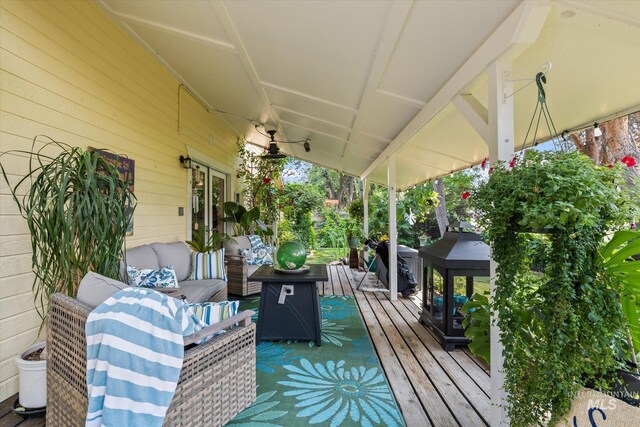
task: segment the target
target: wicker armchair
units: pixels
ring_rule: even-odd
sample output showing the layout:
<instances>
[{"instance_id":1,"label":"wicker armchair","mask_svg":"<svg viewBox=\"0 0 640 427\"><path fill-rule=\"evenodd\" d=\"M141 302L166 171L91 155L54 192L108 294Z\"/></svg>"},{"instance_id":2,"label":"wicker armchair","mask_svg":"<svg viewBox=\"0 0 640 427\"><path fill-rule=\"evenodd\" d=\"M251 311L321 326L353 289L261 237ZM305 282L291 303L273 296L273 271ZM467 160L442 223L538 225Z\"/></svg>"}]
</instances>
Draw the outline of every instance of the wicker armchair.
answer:
<instances>
[{"instance_id":1,"label":"wicker armchair","mask_svg":"<svg viewBox=\"0 0 640 427\"><path fill-rule=\"evenodd\" d=\"M174 396L165 418L164 425L179 426L222 426L256 399L255 325L250 322L252 311L245 311L205 330L208 335L215 329L225 329L239 321L240 326L233 328L205 343L185 350L183 366ZM46 425L50 427L84 426L88 403L86 379L86 349L85 322L92 308L62 294L53 294L50 300L50 307L47 323L47 349L48 353L47 370L47 406ZM202 338L203 332L184 339L186 344L196 342Z\"/></svg>"},{"instance_id":2,"label":"wicker armchair","mask_svg":"<svg viewBox=\"0 0 640 427\"><path fill-rule=\"evenodd\" d=\"M260 266L250 266L247 264L246 257L238 255L225 255L225 262L227 269L227 291L231 294L242 296L257 294L261 292L262 282L249 282L246 278Z\"/></svg>"}]
</instances>

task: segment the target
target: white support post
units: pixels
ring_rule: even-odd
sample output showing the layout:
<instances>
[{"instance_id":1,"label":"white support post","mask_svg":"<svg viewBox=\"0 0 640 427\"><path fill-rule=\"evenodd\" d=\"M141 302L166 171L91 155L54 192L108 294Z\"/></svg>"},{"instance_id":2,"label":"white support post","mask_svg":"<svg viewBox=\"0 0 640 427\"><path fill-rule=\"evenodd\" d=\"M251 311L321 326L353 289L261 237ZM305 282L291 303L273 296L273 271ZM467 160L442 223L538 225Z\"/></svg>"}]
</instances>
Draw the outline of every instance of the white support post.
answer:
<instances>
[{"instance_id":1,"label":"white support post","mask_svg":"<svg viewBox=\"0 0 640 427\"><path fill-rule=\"evenodd\" d=\"M388 215L389 219L389 281L390 299L393 301L397 300L397 229L396 206L396 155L391 155L388 159L388 193L389 201L388 205L389 211Z\"/></svg>"},{"instance_id":2,"label":"white support post","mask_svg":"<svg viewBox=\"0 0 640 427\"><path fill-rule=\"evenodd\" d=\"M365 239L369 239L369 203L368 205L369 199L369 179L364 177L363 182L363 208L364 212L363 223Z\"/></svg>"},{"instance_id":3,"label":"white support post","mask_svg":"<svg viewBox=\"0 0 640 427\"><path fill-rule=\"evenodd\" d=\"M489 99L488 106L488 131L489 159L491 163L498 160L509 161L514 153L514 128L513 97L504 98L505 91L512 94L512 84L508 82L511 71L511 61L498 59L488 66L489 83L488 88ZM503 348L500 338L500 332L493 317L490 332L491 376L491 398L492 404L490 416L490 426L495 427L509 426L510 422L505 409L507 398L504 388L503 355ZM495 284L497 263L491 258L490 269L490 290L492 300L496 292Z\"/></svg>"}]
</instances>

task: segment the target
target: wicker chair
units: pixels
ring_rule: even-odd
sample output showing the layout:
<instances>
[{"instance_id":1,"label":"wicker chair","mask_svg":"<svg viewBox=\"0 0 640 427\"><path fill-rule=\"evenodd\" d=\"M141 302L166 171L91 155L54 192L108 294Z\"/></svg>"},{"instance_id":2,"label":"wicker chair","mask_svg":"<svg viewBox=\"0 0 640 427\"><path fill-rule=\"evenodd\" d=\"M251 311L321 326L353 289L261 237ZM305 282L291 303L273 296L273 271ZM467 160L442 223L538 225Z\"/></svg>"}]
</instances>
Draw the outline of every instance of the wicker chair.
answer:
<instances>
[{"instance_id":1,"label":"wicker chair","mask_svg":"<svg viewBox=\"0 0 640 427\"><path fill-rule=\"evenodd\" d=\"M246 296L261 293L262 282L251 282L246 279L250 274L249 267L255 267L254 271L260 266L248 266L245 256L235 255L225 255L225 262L227 269L227 287L228 293L240 296Z\"/></svg>"},{"instance_id":2,"label":"wicker chair","mask_svg":"<svg viewBox=\"0 0 640 427\"><path fill-rule=\"evenodd\" d=\"M253 312L245 311L205 330L207 334L229 327L238 321L239 325L203 344L185 350L183 366L174 396L166 415L164 425L177 426L222 426L256 399L255 325L249 320ZM84 426L88 403L86 379L86 349L85 322L92 308L62 294L53 294L50 300L50 307L47 323L47 349L48 353L47 370L47 408L46 425L50 427ZM206 333L201 333L185 338L185 344L197 342Z\"/></svg>"}]
</instances>

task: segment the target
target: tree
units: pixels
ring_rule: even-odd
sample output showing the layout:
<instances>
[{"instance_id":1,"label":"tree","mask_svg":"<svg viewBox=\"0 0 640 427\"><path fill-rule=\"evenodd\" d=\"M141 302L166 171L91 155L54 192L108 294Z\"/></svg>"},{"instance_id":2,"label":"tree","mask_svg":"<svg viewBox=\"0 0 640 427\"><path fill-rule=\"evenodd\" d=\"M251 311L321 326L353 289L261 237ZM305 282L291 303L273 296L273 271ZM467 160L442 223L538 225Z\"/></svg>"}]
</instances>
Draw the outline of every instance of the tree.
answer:
<instances>
[{"instance_id":1,"label":"tree","mask_svg":"<svg viewBox=\"0 0 640 427\"><path fill-rule=\"evenodd\" d=\"M350 204L356 198L362 196L362 182L352 176L339 172L314 165L312 165L308 173L308 179L311 184L317 187L326 198L338 200L338 207L343 208Z\"/></svg>"},{"instance_id":2,"label":"tree","mask_svg":"<svg viewBox=\"0 0 640 427\"><path fill-rule=\"evenodd\" d=\"M640 136L637 135L638 131L638 122L640 122L640 111L627 116L625 116L605 122L599 125L602 135L598 137L595 137L594 128L589 128L583 131L574 133L570 135L571 140L579 151L593 159L599 165L606 165L616 163L626 156L631 156L639 160L640 149L639 145L640 141Z\"/></svg>"}]
</instances>

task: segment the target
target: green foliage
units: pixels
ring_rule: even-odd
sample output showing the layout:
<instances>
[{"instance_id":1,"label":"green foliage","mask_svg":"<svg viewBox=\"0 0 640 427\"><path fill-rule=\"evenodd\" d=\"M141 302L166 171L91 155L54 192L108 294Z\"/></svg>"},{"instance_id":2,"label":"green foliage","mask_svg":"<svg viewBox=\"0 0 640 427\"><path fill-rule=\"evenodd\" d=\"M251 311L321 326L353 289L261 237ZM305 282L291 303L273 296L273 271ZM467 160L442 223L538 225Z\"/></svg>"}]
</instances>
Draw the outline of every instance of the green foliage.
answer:
<instances>
[{"instance_id":1,"label":"green foliage","mask_svg":"<svg viewBox=\"0 0 640 427\"><path fill-rule=\"evenodd\" d=\"M275 186L275 182L281 175L285 163L285 159L275 160L264 159L252 153L245 148L245 144L239 141L238 144L238 157L240 161L238 172L238 177L242 180L243 186L243 192L246 202L249 207L258 208L262 215L262 220L267 223L273 224L277 221L279 212L277 192Z\"/></svg>"},{"instance_id":2,"label":"green foliage","mask_svg":"<svg viewBox=\"0 0 640 427\"><path fill-rule=\"evenodd\" d=\"M363 231L363 226L362 222L354 218L349 218L345 220L341 224L344 231L345 237L348 239L354 237L356 237L361 240L364 236Z\"/></svg>"},{"instance_id":3,"label":"green foliage","mask_svg":"<svg viewBox=\"0 0 640 427\"><path fill-rule=\"evenodd\" d=\"M234 231L234 236L256 234L260 236L264 239L273 236L274 233L272 229L265 224L261 219L261 214L259 209L257 206L249 210L248 210L243 206L230 201L224 203L224 212L225 216L223 220L232 224Z\"/></svg>"},{"instance_id":4,"label":"green foliage","mask_svg":"<svg viewBox=\"0 0 640 427\"><path fill-rule=\"evenodd\" d=\"M277 232L278 234L277 239L280 244L285 243L291 241L296 241L296 239L292 228L291 221L286 219L282 219L278 224Z\"/></svg>"},{"instance_id":5,"label":"green foliage","mask_svg":"<svg viewBox=\"0 0 640 427\"><path fill-rule=\"evenodd\" d=\"M352 201L348 208L349 216L360 221L363 221L364 215L364 202L362 198L360 198L353 201Z\"/></svg>"},{"instance_id":6,"label":"green foliage","mask_svg":"<svg viewBox=\"0 0 640 427\"><path fill-rule=\"evenodd\" d=\"M617 190L620 183L619 170L596 166L590 159L578 153L545 153L529 151L515 168L510 169L501 164L495 166L489 180L471 196L480 215L480 222L491 241L494 259L498 262L495 298L492 309L497 312L504 351L505 389L508 393L509 415L513 426L553 425L569 410L574 395L585 381L592 380L598 385L618 364L612 343L625 325L615 291L598 280L597 262L597 248L605 233L625 220L626 198ZM530 254L526 230L542 230L548 233L549 249L544 272L537 287L524 286L530 273ZM522 312L523 304L530 307L526 317Z\"/></svg>"},{"instance_id":7,"label":"green foliage","mask_svg":"<svg viewBox=\"0 0 640 427\"><path fill-rule=\"evenodd\" d=\"M630 350L634 352L637 358L640 351L640 233L632 231L617 231L609 242L600 248L598 265L601 273L601 280L618 293L622 309L629 328Z\"/></svg>"},{"instance_id":8,"label":"green foliage","mask_svg":"<svg viewBox=\"0 0 640 427\"><path fill-rule=\"evenodd\" d=\"M289 223L295 241L302 243L307 248L312 248L316 247L315 231L313 226L312 213L321 208L324 198L315 187L305 184L294 183L285 185L280 192L280 201L285 220Z\"/></svg>"},{"instance_id":9,"label":"green foliage","mask_svg":"<svg viewBox=\"0 0 640 427\"><path fill-rule=\"evenodd\" d=\"M207 230L202 230L193 233L193 240L188 240L184 242L195 252L205 253L218 250L227 242L232 242L237 243L233 238L226 233L219 232L211 233L208 238L205 238Z\"/></svg>"},{"instance_id":10,"label":"green foliage","mask_svg":"<svg viewBox=\"0 0 640 427\"><path fill-rule=\"evenodd\" d=\"M129 175L123 178L115 165L96 151L88 151L52 140L36 151L35 147L39 136L33 139L32 151L12 151L7 153L29 156L29 172L11 188L4 164L0 164L3 176L18 207L21 215L26 219L31 235L32 253L32 265L35 276L33 288L38 313L44 318L46 303L53 293L61 292L75 297L80 280L87 272L92 271L115 279L119 279L120 261L123 257L126 232L132 218L136 200L130 188ZM60 153L54 157L44 154L55 150Z\"/></svg>"},{"instance_id":11,"label":"green foliage","mask_svg":"<svg viewBox=\"0 0 640 427\"><path fill-rule=\"evenodd\" d=\"M330 208L325 208L323 212L324 221L317 234L317 239L319 247L325 248L342 247L346 247L346 242L344 242L344 231L341 225L343 219L338 215L336 211Z\"/></svg>"},{"instance_id":12,"label":"green foliage","mask_svg":"<svg viewBox=\"0 0 640 427\"><path fill-rule=\"evenodd\" d=\"M481 358L488 364L490 364L490 306L488 293L482 294L475 293L462 307L462 314L466 316L462 324L465 328L465 336L472 341L468 346L469 350L476 356Z\"/></svg>"}]
</instances>

